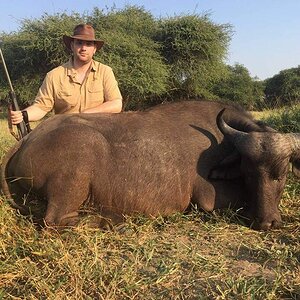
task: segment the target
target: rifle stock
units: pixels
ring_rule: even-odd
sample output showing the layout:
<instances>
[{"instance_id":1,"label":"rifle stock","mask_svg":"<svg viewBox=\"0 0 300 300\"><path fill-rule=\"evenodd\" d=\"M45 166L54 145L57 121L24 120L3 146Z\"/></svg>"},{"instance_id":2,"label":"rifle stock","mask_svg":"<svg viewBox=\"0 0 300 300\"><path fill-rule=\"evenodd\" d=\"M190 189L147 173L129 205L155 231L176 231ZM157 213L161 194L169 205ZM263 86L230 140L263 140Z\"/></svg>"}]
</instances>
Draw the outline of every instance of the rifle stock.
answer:
<instances>
[{"instance_id":1,"label":"rifle stock","mask_svg":"<svg viewBox=\"0 0 300 300\"><path fill-rule=\"evenodd\" d=\"M20 110L17 100L16 95L13 88L8 71L6 65L2 51L0 46L0 53L1 58L4 68L5 73L10 87L10 91L9 95L11 100L12 108L12 109L16 111ZM16 125L18 130L19 138L20 139L22 138L28 134L30 130L29 126L27 127L24 120L22 122ZM1 46L2 41L0 39L0 44Z\"/></svg>"}]
</instances>

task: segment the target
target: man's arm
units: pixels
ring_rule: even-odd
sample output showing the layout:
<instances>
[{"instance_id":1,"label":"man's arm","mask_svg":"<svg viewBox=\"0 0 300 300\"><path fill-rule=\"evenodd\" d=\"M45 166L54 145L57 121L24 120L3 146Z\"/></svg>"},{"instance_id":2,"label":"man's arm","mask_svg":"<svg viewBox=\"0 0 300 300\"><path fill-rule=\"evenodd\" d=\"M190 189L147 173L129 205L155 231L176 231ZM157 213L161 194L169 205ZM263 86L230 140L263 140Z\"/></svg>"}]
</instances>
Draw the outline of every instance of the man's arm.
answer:
<instances>
[{"instance_id":1,"label":"man's arm","mask_svg":"<svg viewBox=\"0 0 300 300\"><path fill-rule=\"evenodd\" d=\"M47 113L47 112L34 105L30 106L23 110L27 111L29 121L37 121L43 118ZM11 111L11 120L13 125L19 124L23 120L23 116L21 111Z\"/></svg>"},{"instance_id":2,"label":"man's arm","mask_svg":"<svg viewBox=\"0 0 300 300\"><path fill-rule=\"evenodd\" d=\"M95 107L84 110L83 113L100 113L98 112L105 113L118 113L122 111L122 99L115 99L117 100L113 100L105 102Z\"/></svg>"}]
</instances>

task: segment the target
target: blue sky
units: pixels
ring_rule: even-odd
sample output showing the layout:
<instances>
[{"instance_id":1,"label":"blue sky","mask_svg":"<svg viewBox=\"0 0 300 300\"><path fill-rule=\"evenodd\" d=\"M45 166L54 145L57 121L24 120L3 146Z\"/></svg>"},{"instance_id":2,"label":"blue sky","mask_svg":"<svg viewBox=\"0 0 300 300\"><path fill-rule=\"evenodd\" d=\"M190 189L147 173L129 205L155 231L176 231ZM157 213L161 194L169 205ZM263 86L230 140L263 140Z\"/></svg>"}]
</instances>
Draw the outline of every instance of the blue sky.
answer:
<instances>
[{"instance_id":1,"label":"blue sky","mask_svg":"<svg viewBox=\"0 0 300 300\"><path fill-rule=\"evenodd\" d=\"M65 0L10 0L8 1L0 1L0 32L7 32L19 30L21 19L38 18L45 13L51 14L59 12L65 12L69 13L76 12L91 12L95 6L101 9L110 8L114 5L118 8L122 8L126 5L135 5L142 6L156 17L172 17L176 15L195 13L200 14L210 12L212 21L216 23L230 23L233 27L234 33L230 44L227 64L241 63L250 71L251 76L256 76L260 79L270 78L280 71L300 65L300 0L194 0L143 0L87 1Z\"/></svg>"}]
</instances>

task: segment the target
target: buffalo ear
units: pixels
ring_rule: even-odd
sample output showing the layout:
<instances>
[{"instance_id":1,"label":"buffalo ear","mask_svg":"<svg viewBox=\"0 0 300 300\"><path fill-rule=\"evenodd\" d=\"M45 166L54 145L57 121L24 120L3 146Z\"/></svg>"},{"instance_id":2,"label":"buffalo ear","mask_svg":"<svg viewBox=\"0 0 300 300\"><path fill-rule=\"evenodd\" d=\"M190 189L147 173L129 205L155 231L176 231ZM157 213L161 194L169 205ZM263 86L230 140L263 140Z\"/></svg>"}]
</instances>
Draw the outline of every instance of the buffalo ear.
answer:
<instances>
[{"instance_id":1,"label":"buffalo ear","mask_svg":"<svg viewBox=\"0 0 300 300\"><path fill-rule=\"evenodd\" d=\"M229 180L238 178L241 176L240 165L240 155L237 153L239 152L235 152L225 158L217 165L210 171L208 178L211 179L218 179Z\"/></svg>"},{"instance_id":2,"label":"buffalo ear","mask_svg":"<svg viewBox=\"0 0 300 300\"><path fill-rule=\"evenodd\" d=\"M298 159L292 162L292 171L295 176L299 178L300 178L300 159Z\"/></svg>"}]
</instances>

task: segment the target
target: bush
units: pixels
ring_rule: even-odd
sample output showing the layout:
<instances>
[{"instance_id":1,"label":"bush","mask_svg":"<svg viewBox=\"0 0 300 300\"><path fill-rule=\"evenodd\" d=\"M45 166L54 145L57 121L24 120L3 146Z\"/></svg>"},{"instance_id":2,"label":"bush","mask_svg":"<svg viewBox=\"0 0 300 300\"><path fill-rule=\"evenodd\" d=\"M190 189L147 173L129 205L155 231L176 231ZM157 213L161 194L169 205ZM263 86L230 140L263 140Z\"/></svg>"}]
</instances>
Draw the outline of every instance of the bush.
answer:
<instances>
[{"instance_id":1,"label":"bush","mask_svg":"<svg viewBox=\"0 0 300 300\"><path fill-rule=\"evenodd\" d=\"M19 32L3 36L3 51L12 82L17 95L23 105L31 104L34 99L39 87L48 71L64 62L68 59L68 55L65 50L62 41L62 35L71 33L75 24L85 21L77 14L70 15L62 14L49 15L45 14L40 19L28 20L23 21ZM6 81L2 80L0 83L4 88L2 93L0 93L0 98L3 100L8 93L9 87Z\"/></svg>"},{"instance_id":2,"label":"bush","mask_svg":"<svg viewBox=\"0 0 300 300\"><path fill-rule=\"evenodd\" d=\"M264 121L277 130L281 132L300 132L300 105L289 108L287 108L281 112L280 113L274 114L264 119Z\"/></svg>"},{"instance_id":3,"label":"bush","mask_svg":"<svg viewBox=\"0 0 300 300\"><path fill-rule=\"evenodd\" d=\"M200 16L196 14L176 17L161 20L157 40L162 46L161 52L169 67L170 73L170 78L169 89L171 97L180 98L192 98L196 97L215 98L211 91L211 87L214 83L222 78L226 72L226 67L223 61L226 55L231 34L231 26L228 24L219 25L215 24L209 20L209 15Z\"/></svg>"},{"instance_id":4,"label":"bush","mask_svg":"<svg viewBox=\"0 0 300 300\"><path fill-rule=\"evenodd\" d=\"M48 71L66 61L68 57L62 42L62 35L72 33L74 25L84 22L91 22L95 27L96 31L105 42L104 48L95 56L102 62L112 66L128 109L147 106L168 99L177 100L183 98L191 98L199 96L209 98L214 98L210 90L213 83L222 77L226 69L223 60L226 54L231 32L231 28L228 24L218 25L209 20L208 16L189 15L165 19L156 19L143 8L135 6L127 6L120 10L113 9L104 11L95 8L91 15L67 14L44 15L39 19L32 20L28 19L23 21L20 31L3 36L7 63L16 92L20 95L20 100L26 105L32 102L43 79ZM0 79L1 92L0 98L4 99L8 92L7 83Z\"/></svg>"},{"instance_id":5,"label":"bush","mask_svg":"<svg viewBox=\"0 0 300 300\"><path fill-rule=\"evenodd\" d=\"M129 109L148 105L152 98L161 96L167 92L168 69L159 52L160 45L153 40L157 27L156 22L150 13L141 8L133 6L117 11L113 10L105 14L97 9L95 9L90 19L91 23L95 26L96 31L101 33L101 37L105 42L103 50L96 55L96 58L112 67L117 78L124 100L125 107Z\"/></svg>"},{"instance_id":6,"label":"bush","mask_svg":"<svg viewBox=\"0 0 300 300\"><path fill-rule=\"evenodd\" d=\"M262 102L264 98L263 87L262 82L258 81L254 78L255 79L251 78L249 71L242 65L238 64L233 65L235 66L227 66L228 74L217 83L213 86L213 91L219 98L241 104L244 107L251 110L255 109L260 108Z\"/></svg>"},{"instance_id":7,"label":"bush","mask_svg":"<svg viewBox=\"0 0 300 300\"><path fill-rule=\"evenodd\" d=\"M299 67L283 70L276 75L271 78L266 80L266 85L265 92L267 100L269 107L280 107L286 105L292 105L300 101L300 65Z\"/></svg>"}]
</instances>

